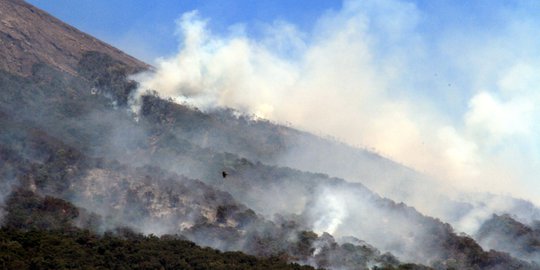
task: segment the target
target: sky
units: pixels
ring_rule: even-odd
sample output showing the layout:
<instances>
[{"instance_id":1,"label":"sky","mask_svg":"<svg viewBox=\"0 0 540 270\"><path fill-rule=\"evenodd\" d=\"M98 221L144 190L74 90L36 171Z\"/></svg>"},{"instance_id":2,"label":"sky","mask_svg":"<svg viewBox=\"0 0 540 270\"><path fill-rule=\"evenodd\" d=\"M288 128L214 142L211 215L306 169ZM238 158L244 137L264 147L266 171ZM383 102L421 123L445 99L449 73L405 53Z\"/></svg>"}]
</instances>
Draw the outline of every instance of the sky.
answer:
<instances>
[{"instance_id":1,"label":"sky","mask_svg":"<svg viewBox=\"0 0 540 270\"><path fill-rule=\"evenodd\" d=\"M507 1L351 0L338 1L304 0L255 1L241 0L174 1L31 0L30 2L78 28L154 65L157 72L137 77L142 89L155 89L163 96L208 110L218 106L228 106L249 114L298 127L312 132L331 136L355 146L366 147L446 183L468 190L509 194L540 202L540 121L540 37L540 2L524 0Z\"/></svg>"},{"instance_id":2,"label":"sky","mask_svg":"<svg viewBox=\"0 0 540 270\"><path fill-rule=\"evenodd\" d=\"M176 53L178 48L178 39L174 34L176 30L175 20L187 11L198 10L205 18L211 18L210 24L213 29L221 32L236 24L248 25L251 32L256 35L258 28L264 27L263 24L277 20L293 21L300 27L308 31L320 15L330 9L339 9L342 4L338 1L317 0L301 1L278 0L268 1L244 0L153 0L149 1L137 0L117 0L113 1L95 0L29 0L28 2L48 12L83 31L91 34L146 61L151 63L158 57L162 57Z\"/></svg>"}]
</instances>

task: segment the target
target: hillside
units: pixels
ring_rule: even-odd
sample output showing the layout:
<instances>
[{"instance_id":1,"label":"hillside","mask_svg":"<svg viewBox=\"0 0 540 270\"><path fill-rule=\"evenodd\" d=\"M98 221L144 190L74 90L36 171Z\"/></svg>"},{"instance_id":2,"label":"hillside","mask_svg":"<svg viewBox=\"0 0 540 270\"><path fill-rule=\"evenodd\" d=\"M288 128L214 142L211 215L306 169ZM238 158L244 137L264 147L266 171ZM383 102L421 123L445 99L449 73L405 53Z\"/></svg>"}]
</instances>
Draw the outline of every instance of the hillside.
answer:
<instances>
[{"instance_id":1,"label":"hillside","mask_svg":"<svg viewBox=\"0 0 540 270\"><path fill-rule=\"evenodd\" d=\"M264 259L258 261L252 257L237 253L225 253L252 262L254 266L276 262L279 267L300 267L285 262L335 269L428 269L423 264L438 269L539 269L536 265L495 250L485 251L473 238L458 234L446 221L431 217L406 204L383 197L369 189L378 182L385 182L397 195L403 184L422 178L417 173L367 150L356 149L287 127L241 115L225 108L209 112L163 99L151 92L141 93L139 112L129 107L138 85L128 77L147 65L62 23L36 8L21 1L0 2L2 20L0 51L6 55L0 62L0 191L3 244L10 243L17 248L18 263L35 250L19 241L29 237L38 242L45 238L59 239L100 261L108 251L119 256L117 263L134 263L122 251L105 248L101 254L92 248L113 241L123 248L133 242L155 246L187 245L192 255L201 252L200 247L163 236L159 240L151 235L179 235L196 244L226 251L241 251ZM82 233L89 234L98 244L86 246L74 241ZM119 234L112 238L106 233L126 227L136 232L132 238ZM350 160L350 170L340 176L336 160ZM161 256L151 253L143 255L151 262ZM212 251L220 263L228 263L217 251ZM354 175L354 182L346 181L349 173Z\"/></svg>"},{"instance_id":2,"label":"hillside","mask_svg":"<svg viewBox=\"0 0 540 270\"><path fill-rule=\"evenodd\" d=\"M494 214L490 219L484 222L478 231L476 237L483 246L507 252L519 258L536 261L540 258L540 227L538 222L531 224L525 224L518 221L514 218L507 214L501 215Z\"/></svg>"},{"instance_id":3,"label":"hillside","mask_svg":"<svg viewBox=\"0 0 540 270\"><path fill-rule=\"evenodd\" d=\"M200 244L212 246L224 250L243 250L255 255L266 256L285 254L291 261L305 261L313 254L312 245L325 243L329 245L327 250L320 253L318 258L323 265L327 256L334 258L334 263L344 264L339 258L351 258L344 261L347 265L357 267L378 261L387 265L399 265L398 261L391 255L389 260L375 248L353 244L339 244L331 237L323 237L308 231L307 227L300 223L285 219L268 221L236 201L231 195L198 181L168 172L156 167L146 166L134 167L111 160L87 157L79 150L70 146L26 120L13 120L5 113L0 119L4 129L0 133L2 165L0 171L4 181L3 194L6 198L5 213L5 224L16 228L47 229L58 229L59 216L51 209L33 214L35 210L43 209L39 204L27 203L26 194L39 194L53 199L58 198L71 201L82 215L77 217L76 224L99 232L113 230L119 226L128 226L142 232L159 234L178 233ZM75 136L83 135L69 133L70 127L57 124L54 128L56 135L63 135L69 141ZM80 144L85 140L74 140L81 149L87 149L88 145ZM102 135L108 127L96 132ZM25 187L21 192L17 187ZM90 130L77 130L81 132Z\"/></svg>"},{"instance_id":4,"label":"hillside","mask_svg":"<svg viewBox=\"0 0 540 270\"><path fill-rule=\"evenodd\" d=\"M96 51L108 54L117 60L123 62L134 71L148 68L148 65L132 57L109 45L77 30L22 0L2 0L0 4L0 38L4 44L0 48L0 69L17 75L30 76L33 72L33 64L42 63L76 76L76 67L85 51Z\"/></svg>"}]
</instances>

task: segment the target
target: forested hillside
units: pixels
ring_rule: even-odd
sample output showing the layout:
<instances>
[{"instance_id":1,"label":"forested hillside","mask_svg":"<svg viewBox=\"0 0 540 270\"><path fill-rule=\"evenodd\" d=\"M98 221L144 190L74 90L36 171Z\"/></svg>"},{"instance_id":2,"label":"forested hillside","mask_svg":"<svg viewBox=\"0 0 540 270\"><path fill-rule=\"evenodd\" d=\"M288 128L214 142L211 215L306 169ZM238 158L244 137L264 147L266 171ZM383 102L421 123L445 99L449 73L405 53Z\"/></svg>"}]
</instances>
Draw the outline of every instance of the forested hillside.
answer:
<instances>
[{"instance_id":1,"label":"forested hillside","mask_svg":"<svg viewBox=\"0 0 540 270\"><path fill-rule=\"evenodd\" d=\"M418 173L364 149L358 149L226 108L205 111L161 97L151 89L141 90L131 76L136 72L150 67L66 25L22 1L8 0L0 4L2 15L15 10L19 13L1 21L0 51L16 55L0 66L0 216L3 227L0 232L0 266L9 269L70 269L84 267L91 269L280 269L437 269L540 269L535 263L505 247L494 245L495 250L484 250L472 237L457 232L447 221L432 217L407 204L375 192L369 187L378 181L386 181L389 186L416 180ZM318 172L316 163L324 163L336 155L335 147L353 164L364 164L359 170L352 168L343 175L334 175L328 167ZM501 239L494 226L487 222L480 240L486 235ZM312 146L330 157L312 157L305 149ZM40 45L45 40L57 46L53 55L49 46ZM41 30L48 27L54 34L42 35ZM350 174L358 178L351 182L343 177ZM527 241L523 241L524 249L535 247ZM374 173L380 170L387 171L378 178ZM26 60L23 50L32 50Z\"/></svg>"}]
</instances>

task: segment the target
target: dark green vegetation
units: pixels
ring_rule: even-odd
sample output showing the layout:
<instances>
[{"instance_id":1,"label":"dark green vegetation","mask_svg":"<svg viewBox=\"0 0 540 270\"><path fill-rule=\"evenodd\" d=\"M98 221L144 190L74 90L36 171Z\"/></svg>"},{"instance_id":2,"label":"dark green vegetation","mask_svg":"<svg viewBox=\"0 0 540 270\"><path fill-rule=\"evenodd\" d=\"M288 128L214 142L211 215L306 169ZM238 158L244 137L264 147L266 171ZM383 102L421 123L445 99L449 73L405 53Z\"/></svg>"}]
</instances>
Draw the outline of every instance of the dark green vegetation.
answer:
<instances>
[{"instance_id":1,"label":"dark green vegetation","mask_svg":"<svg viewBox=\"0 0 540 270\"><path fill-rule=\"evenodd\" d=\"M35 230L25 231L5 228L0 230L0 268L5 269L166 269L197 269L201 270L226 269L299 269L315 269L308 266L301 266L297 264L287 264L284 260L275 257L262 259L247 255L240 252L222 252L209 248L202 248L189 241L183 240L176 236L165 235L158 237L152 235L146 236L130 232L118 233L106 233L102 235L97 235L89 231L76 229L56 231L45 231Z\"/></svg>"},{"instance_id":2,"label":"dark green vegetation","mask_svg":"<svg viewBox=\"0 0 540 270\"><path fill-rule=\"evenodd\" d=\"M7 201L9 212L5 218L4 228L0 230L0 268L5 269L307 269L313 268L296 264L287 264L285 260L276 257L266 258L258 258L238 252L222 252L209 248L202 248L181 237L168 235L157 237L153 235L145 236L124 228L98 235L93 231L80 229L74 226L74 222L80 222L81 214L77 208L69 202L56 198L48 197L42 198L28 190L15 190Z\"/></svg>"}]
</instances>

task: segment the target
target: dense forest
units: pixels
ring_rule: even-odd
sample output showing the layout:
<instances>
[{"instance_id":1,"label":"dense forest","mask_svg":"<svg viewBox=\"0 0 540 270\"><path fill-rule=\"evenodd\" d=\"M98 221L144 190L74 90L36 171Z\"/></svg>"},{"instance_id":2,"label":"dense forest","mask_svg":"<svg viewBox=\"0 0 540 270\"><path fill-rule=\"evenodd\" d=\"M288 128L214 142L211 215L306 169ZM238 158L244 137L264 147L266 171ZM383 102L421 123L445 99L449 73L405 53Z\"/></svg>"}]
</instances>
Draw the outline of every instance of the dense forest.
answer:
<instances>
[{"instance_id":1,"label":"dense forest","mask_svg":"<svg viewBox=\"0 0 540 270\"><path fill-rule=\"evenodd\" d=\"M306 270L315 268L293 264L289 264L282 259L276 257L268 258L258 258L238 252L222 252L209 248L202 248L191 242L176 236L165 235L158 237L153 235L145 236L128 231L98 235L90 231L73 228L69 230L22 230L7 228L1 228L0 233L0 268L5 269L166 269L262 269L291 269Z\"/></svg>"}]
</instances>

